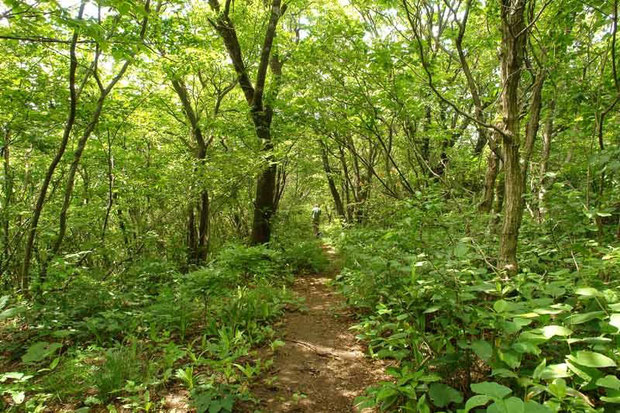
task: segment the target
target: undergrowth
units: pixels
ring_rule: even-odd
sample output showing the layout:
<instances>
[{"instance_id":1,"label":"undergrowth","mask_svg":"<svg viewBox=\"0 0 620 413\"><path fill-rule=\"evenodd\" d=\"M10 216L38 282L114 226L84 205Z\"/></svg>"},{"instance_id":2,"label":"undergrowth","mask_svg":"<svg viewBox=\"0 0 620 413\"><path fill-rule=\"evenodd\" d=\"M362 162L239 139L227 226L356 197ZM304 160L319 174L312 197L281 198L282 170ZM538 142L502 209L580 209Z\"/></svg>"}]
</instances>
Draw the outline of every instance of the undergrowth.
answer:
<instances>
[{"instance_id":1,"label":"undergrowth","mask_svg":"<svg viewBox=\"0 0 620 413\"><path fill-rule=\"evenodd\" d=\"M620 359L620 279L620 248L589 238L587 232L588 222L575 215L541 225L527 221L521 239L521 272L510 280L496 271L492 218L462 211L437 197L398 204L396 215L375 217L376 224L344 230L335 239L345 264L337 280L348 301L360 313L360 321L354 328L361 339L365 340L373 357L392 360L395 364L386 371L394 378L372 387L357 402L360 407L377 407L383 411L420 412L454 412L485 411L490 413L545 412L615 412L620 401L620 381L617 376ZM587 230L574 231L581 226Z\"/></svg>"},{"instance_id":2,"label":"undergrowth","mask_svg":"<svg viewBox=\"0 0 620 413\"><path fill-rule=\"evenodd\" d=\"M153 261L136 264L122 274L107 275L75 270L73 277L62 289L45 291L35 302L7 296L0 298L0 410L9 412L82 411L167 411L167 395L189 393L185 408L203 412L230 412L238 401L253 401L249 386L259 374L270 367L272 351L282 344L272 326L287 307L295 307L300 304L287 288L295 273L302 271L319 271L325 267L319 242L302 240L294 248L247 247L233 244L223 247L210 265L183 275L165 262ZM269 349L259 353L258 348Z\"/></svg>"}]
</instances>

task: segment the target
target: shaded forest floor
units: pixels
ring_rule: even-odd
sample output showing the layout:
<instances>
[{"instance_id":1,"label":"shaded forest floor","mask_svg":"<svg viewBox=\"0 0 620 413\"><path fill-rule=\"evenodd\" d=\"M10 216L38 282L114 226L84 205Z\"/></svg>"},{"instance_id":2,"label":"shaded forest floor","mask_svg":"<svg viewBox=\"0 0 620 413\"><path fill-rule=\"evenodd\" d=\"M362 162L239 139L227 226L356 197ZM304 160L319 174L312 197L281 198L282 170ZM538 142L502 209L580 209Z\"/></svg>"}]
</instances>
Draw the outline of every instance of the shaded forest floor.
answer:
<instances>
[{"instance_id":1,"label":"shaded forest floor","mask_svg":"<svg viewBox=\"0 0 620 413\"><path fill-rule=\"evenodd\" d=\"M282 333L286 345L278 349L275 355L273 369L252 390L255 397L260 400L260 411L270 412L355 412L354 399L362 394L365 388L379 380L385 379L383 363L367 359L364 347L356 338L350 327L354 322L352 314L345 305L344 298L333 290L329 283L337 273L337 266L333 250L324 246L325 253L330 257L331 269L321 274L311 274L297 277L293 289L296 295L305 300L306 308L286 314L278 328ZM249 412L257 410L253 407L243 410Z\"/></svg>"}]
</instances>

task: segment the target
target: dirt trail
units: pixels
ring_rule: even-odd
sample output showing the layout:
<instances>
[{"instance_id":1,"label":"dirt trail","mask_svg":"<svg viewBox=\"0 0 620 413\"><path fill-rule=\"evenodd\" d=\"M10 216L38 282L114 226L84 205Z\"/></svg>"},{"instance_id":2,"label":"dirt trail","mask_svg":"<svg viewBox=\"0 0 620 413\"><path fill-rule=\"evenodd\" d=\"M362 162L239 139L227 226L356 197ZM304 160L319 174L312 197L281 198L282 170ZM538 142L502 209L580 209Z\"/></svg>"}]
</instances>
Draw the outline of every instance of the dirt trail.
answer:
<instances>
[{"instance_id":1,"label":"dirt trail","mask_svg":"<svg viewBox=\"0 0 620 413\"><path fill-rule=\"evenodd\" d=\"M294 292L305 300L307 311L290 312L285 316L281 327L286 345L277 350L274 359L274 367L270 376L266 378L257 386L253 388L253 393L261 402L258 409L253 411L270 412L337 412L341 413L358 411L353 406L353 399L362 394L366 387L384 378L382 365L365 357L364 348L355 338L353 332L348 328L355 322L344 305L344 299L326 284L334 276L334 270L324 274L299 276L293 287ZM333 255L333 251L327 250L327 255Z\"/></svg>"}]
</instances>

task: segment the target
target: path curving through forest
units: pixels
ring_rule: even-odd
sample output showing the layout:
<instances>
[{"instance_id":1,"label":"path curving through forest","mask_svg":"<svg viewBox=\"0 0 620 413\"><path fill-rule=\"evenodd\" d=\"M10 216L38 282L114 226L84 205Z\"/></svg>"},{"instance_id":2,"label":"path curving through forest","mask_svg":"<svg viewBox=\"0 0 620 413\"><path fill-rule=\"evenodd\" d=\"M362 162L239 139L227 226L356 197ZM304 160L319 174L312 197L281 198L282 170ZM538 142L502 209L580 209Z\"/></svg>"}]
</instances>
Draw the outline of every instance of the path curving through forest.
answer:
<instances>
[{"instance_id":1,"label":"path curving through forest","mask_svg":"<svg viewBox=\"0 0 620 413\"><path fill-rule=\"evenodd\" d=\"M270 375L252 389L255 397L260 400L259 409L254 411L275 413L284 412L356 412L353 401L370 385L385 378L381 362L374 361L365 356L364 348L358 341L350 328L354 321L351 313L347 310L343 297L332 289L328 284L335 274L333 270L322 274L298 276L292 289L297 295L305 300L307 310L286 313L280 328L286 345L277 350L274 357L274 365ZM334 251L326 247L326 252L333 262Z\"/></svg>"}]
</instances>

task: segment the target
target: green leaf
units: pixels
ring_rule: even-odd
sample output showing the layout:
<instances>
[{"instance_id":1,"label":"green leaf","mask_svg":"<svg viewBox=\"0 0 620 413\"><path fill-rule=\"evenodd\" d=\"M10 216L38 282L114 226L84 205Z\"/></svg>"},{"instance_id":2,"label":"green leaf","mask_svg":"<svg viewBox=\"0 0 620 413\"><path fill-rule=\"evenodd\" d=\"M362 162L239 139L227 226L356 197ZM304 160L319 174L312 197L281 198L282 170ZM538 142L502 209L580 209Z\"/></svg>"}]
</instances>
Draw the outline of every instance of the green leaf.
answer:
<instances>
[{"instance_id":1,"label":"green leaf","mask_svg":"<svg viewBox=\"0 0 620 413\"><path fill-rule=\"evenodd\" d=\"M545 380L559 378L569 377L570 375L567 364L563 363L559 364L550 365L544 368L540 374L540 378Z\"/></svg>"},{"instance_id":2,"label":"green leaf","mask_svg":"<svg viewBox=\"0 0 620 413\"><path fill-rule=\"evenodd\" d=\"M468 250L468 245L464 243L460 242L459 242L454 249L454 256L458 258L462 258L463 257L467 254Z\"/></svg>"},{"instance_id":3,"label":"green leaf","mask_svg":"<svg viewBox=\"0 0 620 413\"><path fill-rule=\"evenodd\" d=\"M594 311L596 312L591 312L580 314L571 315L565 319L566 323L575 325L584 323L590 321L594 319L600 319L605 316L605 312L601 311Z\"/></svg>"},{"instance_id":4,"label":"green leaf","mask_svg":"<svg viewBox=\"0 0 620 413\"><path fill-rule=\"evenodd\" d=\"M41 342L37 342L28 348L27 352L22 357L22 361L27 364L39 362L52 355L59 349L62 347L62 344L56 343Z\"/></svg>"},{"instance_id":5,"label":"green leaf","mask_svg":"<svg viewBox=\"0 0 620 413\"><path fill-rule=\"evenodd\" d=\"M610 316L610 325L614 326L615 327L619 330L620 330L620 314L615 313Z\"/></svg>"},{"instance_id":6,"label":"green leaf","mask_svg":"<svg viewBox=\"0 0 620 413\"><path fill-rule=\"evenodd\" d=\"M589 287L585 287L583 288L579 288L575 290L575 294L586 297L602 297L603 295L601 292L594 288Z\"/></svg>"},{"instance_id":7,"label":"green leaf","mask_svg":"<svg viewBox=\"0 0 620 413\"><path fill-rule=\"evenodd\" d=\"M501 399L512 393L511 389L507 387L494 382L482 382L480 383L475 383L470 386L473 391L478 394L482 394L491 397L495 399Z\"/></svg>"},{"instance_id":8,"label":"green leaf","mask_svg":"<svg viewBox=\"0 0 620 413\"><path fill-rule=\"evenodd\" d=\"M549 339L555 336L568 336L572 334L572 330L569 329L561 326L554 325L550 325L542 328L542 332L543 336Z\"/></svg>"},{"instance_id":9,"label":"green leaf","mask_svg":"<svg viewBox=\"0 0 620 413\"><path fill-rule=\"evenodd\" d=\"M530 401L525 402L524 411L526 413L552 413L552 410L548 407L540 404L534 401L530 400Z\"/></svg>"},{"instance_id":10,"label":"green leaf","mask_svg":"<svg viewBox=\"0 0 620 413\"><path fill-rule=\"evenodd\" d=\"M560 399L562 399L566 396L567 392L567 388L566 381L562 379L555 379L552 383L548 385L548 391L556 397Z\"/></svg>"},{"instance_id":11,"label":"green leaf","mask_svg":"<svg viewBox=\"0 0 620 413\"><path fill-rule=\"evenodd\" d=\"M501 313L508 312L511 307L510 303L502 299L497 301L493 304L493 308L496 312Z\"/></svg>"},{"instance_id":12,"label":"green leaf","mask_svg":"<svg viewBox=\"0 0 620 413\"><path fill-rule=\"evenodd\" d=\"M530 354L539 355L541 352L540 348L533 343L526 341L519 341L512 344L511 348L517 352L522 354L526 353Z\"/></svg>"},{"instance_id":13,"label":"green leaf","mask_svg":"<svg viewBox=\"0 0 620 413\"><path fill-rule=\"evenodd\" d=\"M497 369L493 369L491 375L494 377L511 378L515 378L516 380L519 376L512 371L507 369L501 368Z\"/></svg>"},{"instance_id":14,"label":"green leaf","mask_svg":"<svg viewBox=\"0 0 620 413\"><path fill-rule=\"evenodd\" d=\"M584 380L584 381L589 382L593 380L593 378L600 377L600 373L598 369L583 366L573 363L569 360L567 360L567 365L570 370Z\"/></svg>"},{"instance_id":15,"label":"green leaf","mask_svg":"<svg viewBox=\"0 0 620 413\"><path fill-rule=\"evenodd\" d=\"M574 356L572 355L567 356L567 360L568 359L578 364L588 367L602 368L609 367L616 367L616 363L608 357L602 354L596 352L586 351L578 351Z\"/></svg>"},{"instance_id":16,"label":"green leaf","mask_svg":"<svg viewBox=\"0 0 620 413\"><path fill-rule=\"evenodd\" d=\"M510 368L514 369L520 366L521 362L521 355L518 353L514 351L509 350L507 351L498 351L498 353L500 360L507 364Z\"/></svg>"},{"instance_id":17,"label":"green leaf","mask_svg":"<svg viewBox=\"0 0 620 413\"><path fill-rule=\"evenodd\" d=\"M425 314L433 313L441 309L441 306L432 306L428 308L424 311L424 315Z\"/></svg>"},{"instance_id":18,"label":"green leaf","mask_svg":"<svg viewBox=\"0 0 620 413\"><path fill-rule=\"evenodd\" d=\"M541 376L546 367L546 359L543 359L538 365L534 371L532 376L533 376L534 379L539 379Z\"/></svg>"},{"instance_id":19,"label":"green leaf","mask_svg":"<svg viewBox=\"0 0 620 413\"><path fill-rule=\"evenodd\" d=\"M21 312L22 308L23 307L12 307L0 312L0 321L11 318L15 316Z\"/></svg>"},{"instance_id":20,"label":"green leaf","mask_svg":"<svg viewBox=\"0 0 620 413\"><path fill-rule=\"evenodd\" d=\"M608 375L604 377L597 380L595 384L599 386L616 390L620 390L620 378L619 380L616 376Z\"/></svg>"},{"instance_id":21,"label":"green leaf","mask_svg":"<svg viewBox=\"0 0 620 413\"><path fill-rule=\"evenodd\" d=\"M491 398L485 395L475 395L467 400L465 407L464 413L468 413L471 409L485 405L491 400Z\"/></svg>"},{"instance_id":22,"label":"green leaf","mask_svg":"<svg viewBox=\"0 0 620 413\"><path fill-rule=\"evenodd\" d=\"M482 340L478 340L471 343L471 347L475 354L481 359L485 361L490 360L493 354L493 350L492 346L488 341Z\"/></svg>"},{"instance_id":23,"label":"green leaf","mask_svg":"<svg viewBox=\"0 0 620 413\"><path fill-rule=\"evenodd\" d=\"M520 399L516 397L511 397L504 401L507 409L507 412L512 413L524 413L524 402Z\"/></svg>"},{"instance_id":24,"label":"green leaf","mask_svg":"<svg viewBox=\"0 0 620 413\"><path fill-rule=\"evenodd\" d=\"M462 393L455 389L449 386L442 383L432 383L429 389L429 395L435 406L439 407L443 407L447 406L452 403L460 403L463 401L463 397Z\"/></svg>"},{"instance_id":25,"label":"green leaf","mask_svg":"<svg viewBox=\"0 0 620 413\"><path fill-rule=\"evenodd\" d=\"M7 393L9 393L12 399L14 404L19 405L24 402L25 398L25 393L24 391L12 390L7 390Z\"/></svg>"},{"instance_id":26,"label":"green leaf","mask_svg":"<svg viewBox=\"0 0 620 413\"><path fill-rule=\"evenodd\" d=\"M524 404L522 400L516 397L510 397L509 399L503 400L498 400L494 403L489 406L486 413L524 413Z\"/></svg>"}]
</instances>

